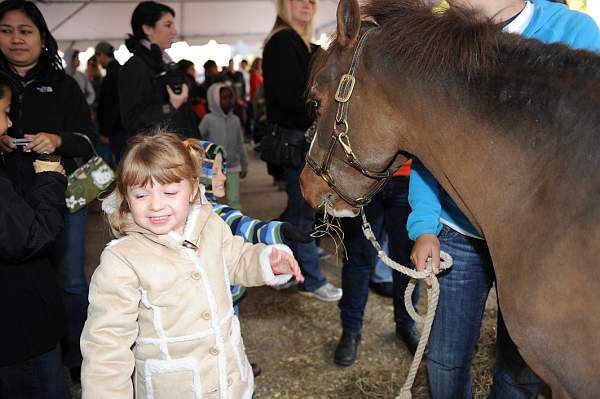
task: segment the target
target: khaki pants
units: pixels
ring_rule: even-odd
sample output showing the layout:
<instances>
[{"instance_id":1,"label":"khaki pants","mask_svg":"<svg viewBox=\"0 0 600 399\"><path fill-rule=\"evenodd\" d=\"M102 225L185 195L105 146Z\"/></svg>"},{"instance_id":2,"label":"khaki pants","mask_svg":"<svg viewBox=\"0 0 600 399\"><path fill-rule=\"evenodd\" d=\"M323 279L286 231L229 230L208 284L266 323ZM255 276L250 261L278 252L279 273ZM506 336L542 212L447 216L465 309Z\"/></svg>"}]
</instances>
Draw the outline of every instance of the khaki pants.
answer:
<instances>
[{"instance_id":1,"label":"khaki pants","mask_svg":"<svg viewBox=\"0 0 600 399\"><path fill-rule=\"evenodd\" d=\"M236 209L241 210L240 191L239 187L240 185L240 181L239 172L228 172L226 178L227 176L226 187L226 193L229 206Z\"/></svg>"}]
</instances>

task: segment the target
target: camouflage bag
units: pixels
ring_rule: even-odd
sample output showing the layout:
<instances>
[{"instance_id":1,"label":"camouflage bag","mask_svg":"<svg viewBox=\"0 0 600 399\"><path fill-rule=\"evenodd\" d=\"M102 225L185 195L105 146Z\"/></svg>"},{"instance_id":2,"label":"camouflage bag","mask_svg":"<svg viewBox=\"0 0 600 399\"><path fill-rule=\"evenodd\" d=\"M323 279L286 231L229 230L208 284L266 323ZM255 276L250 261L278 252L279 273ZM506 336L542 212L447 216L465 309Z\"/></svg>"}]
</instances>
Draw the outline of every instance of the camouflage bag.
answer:
<instances>
[{"instance_id":1,"label":"camouflage bag","mask_svg":"<svg viewBox=\"0 0 600 399\"><path fill-rule=\"evenodd\" d=\"M84 137L91 147L94 154L86 163L81 166L68 176L68 184L66 192L66 203L69 213L75 213L98 197L98 195L109 187L115 178L115 174L108 164L99 156L89 138L81 133L73 133L79 136Z\"/></svg>"}]
</instances>

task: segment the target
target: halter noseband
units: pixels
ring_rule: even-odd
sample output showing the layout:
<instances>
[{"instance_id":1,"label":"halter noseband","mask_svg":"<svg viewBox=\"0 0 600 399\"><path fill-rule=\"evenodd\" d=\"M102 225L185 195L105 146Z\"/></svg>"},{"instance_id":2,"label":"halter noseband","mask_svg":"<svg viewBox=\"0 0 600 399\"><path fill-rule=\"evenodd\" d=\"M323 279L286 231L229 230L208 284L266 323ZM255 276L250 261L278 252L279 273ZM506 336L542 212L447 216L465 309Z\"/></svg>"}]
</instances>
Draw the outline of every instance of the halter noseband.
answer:
<instances>
[{"instance_id":1,"label":"halter noseband","mask_svg":"<svg viewBox=\"0 0 600 399\"><path fill-rule=\"evenodd\" d=\"M372 171L364 167L356 156L351 146L348 135L349 127L347 119L349 101L352 95L355 83L355 74L358 67L358 61L370 33L374 31L376 27L371 27L366 30L360 39L354 53L348 73L343 75L340 80L335 96L335 100L338 104L335 120L326 155L321 165L310 157L310 152L307 154L306 161L313 170L316 175L321 177L328 185L332 189L336 192L340 198L352 206L359 208L369 203L374 195L382 188L391 176L390 171L378 172ZM329 170L337 142L340 144L345 154L345 163L351 166L365 176L376 181L374 187L362 197L354 198L345 191L336 185L334 178L330 175Z\"/></svg>"}]
</instances>

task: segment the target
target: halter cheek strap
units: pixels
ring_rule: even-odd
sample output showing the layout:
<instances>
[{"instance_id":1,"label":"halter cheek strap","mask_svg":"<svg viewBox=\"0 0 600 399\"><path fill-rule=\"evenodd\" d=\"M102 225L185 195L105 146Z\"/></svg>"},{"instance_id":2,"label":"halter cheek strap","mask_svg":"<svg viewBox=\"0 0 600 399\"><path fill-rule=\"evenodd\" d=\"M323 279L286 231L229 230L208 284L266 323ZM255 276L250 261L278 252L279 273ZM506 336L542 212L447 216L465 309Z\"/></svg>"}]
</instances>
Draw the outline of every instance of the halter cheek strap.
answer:
<instances>
[{"instance_id":1,"label":"halter cheek strap","mask_svg":"<svg viewBox=\"0 0 600 399\"><path fill-rule=\"evenodd\" d=\"M363 34L355 50L348 73L341 77L334 97L338 105L334 123L326 154L321 165L312 159L309 152L307 156L307 163L312 168L316 175L320 176L344 201L355 207L361 207L369 203L372 198L385 184L391 176L389 169L383 172L372 171L364 167L353 151L348 134L349 128L348 119L348 108L355 84L355 74L358 67L359 58L370 34L374 31L376 27L370 27ZM329 173L330 165L333 158L333 154L338 142L345 154L345 162L365 176L377 181L370 191L362 197L354 198L340 187L335 184L335 180Z\"/></svg>"}]
</instances>

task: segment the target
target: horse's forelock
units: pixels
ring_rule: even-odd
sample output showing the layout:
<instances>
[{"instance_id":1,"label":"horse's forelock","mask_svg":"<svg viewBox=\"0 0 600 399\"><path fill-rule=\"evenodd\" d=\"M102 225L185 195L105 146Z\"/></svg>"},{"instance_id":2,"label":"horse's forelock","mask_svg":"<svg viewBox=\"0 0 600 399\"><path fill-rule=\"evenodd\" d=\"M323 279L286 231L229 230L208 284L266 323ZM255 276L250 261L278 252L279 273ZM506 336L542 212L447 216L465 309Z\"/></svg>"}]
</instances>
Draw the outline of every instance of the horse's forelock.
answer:
<instances>
[{"instance_id":1,"label":"horse's forelock","mask_svg":"<svg viewBox=\"0 0 600 399\"><path fill-rule=\"evenodd\" d=\"M484 71L488 71L497 63L497 35L501 30L500 26L477 17L473 11L454 7L442 12L435 13L428 4L421 0L367 0L362 7L363 18L371 18L380 26L385 39L381 44L385 53L396 63L400 63L403 70L410 71L425 79L432 78L442 73L459 74L467 79Z\"/></svg>"},{"instance_id":2,"label":"horse's forelock","mask_svg":"<svg viewBox=\"0 0 600 399\"><path fill-rule=\"evenodd\" d=\"M321 49L323 48L318 48L311 61L311 66L307 83L306 92L306 96L308 95L316 80L316 76L321 69L325 66L329 52L332 51L336 44L334 40L330 40L331 44L327 50Z\"/></svg>"}]
</instances>

